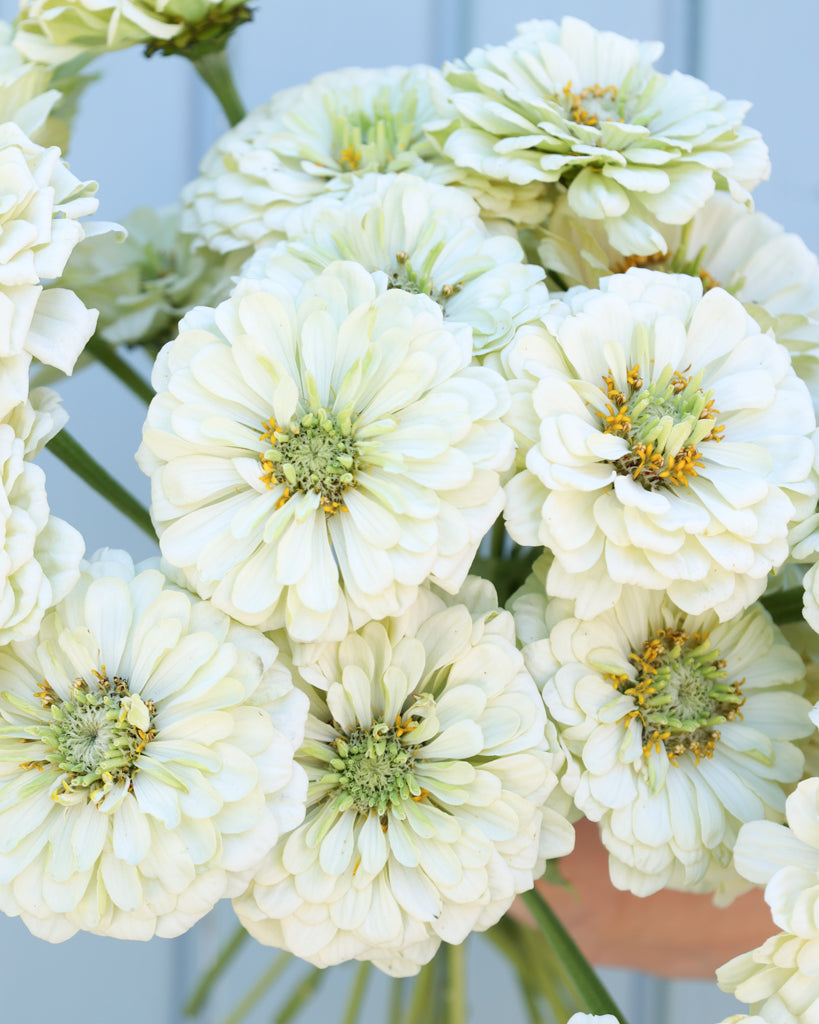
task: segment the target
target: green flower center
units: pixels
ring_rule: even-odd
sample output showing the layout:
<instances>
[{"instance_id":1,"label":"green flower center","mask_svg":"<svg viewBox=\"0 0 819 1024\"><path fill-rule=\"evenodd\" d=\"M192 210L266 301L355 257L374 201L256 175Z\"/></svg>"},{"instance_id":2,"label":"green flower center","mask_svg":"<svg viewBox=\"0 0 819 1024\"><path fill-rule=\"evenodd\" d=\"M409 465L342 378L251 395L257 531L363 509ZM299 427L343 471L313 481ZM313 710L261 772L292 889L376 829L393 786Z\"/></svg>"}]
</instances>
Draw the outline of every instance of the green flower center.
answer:
<instances>
[{"instance_id":1,"label":"green flower center","mask_svg":"<svg viewBox=\"0 0 819 1024\"><path fill-rule=\"evenodd\" d=\"M411 294L423 294L429 296L445 309L447 300L462 289L464 282L459 282L438 287L433 283L432 268L445 243L442 241L428 253L421 267L417 270L413 267L408 253L403 251L396 254L395 263L388 273L388 288L400 289Z\"/></svg>"},{"instance_id":2,"label":"green flower center","mask_svg":"<svg viewBox=\"0 0 819 1024\"><path fill-rule=\"evenodd\" d=\"M634 708L626 715L626 719L639 719L642 725L644 757L664 749L672 762L689 750L696 758L711 757L720 734L716 727L735 718L745 699L740 693L744 680L730 683L718 650L712 648L707 634L694 633L690 635L683 630L661 629L649 640L645 641L641 653L631 652L629 658L637 668L634 679L624 674L606 674L618 691L633 698Z\"/></svg>"},{"instance_id":3,"label":"green flower center","mask_svg":"<svg viewBox=\"0 0 819 1024\"><path fill-rule=\"evenodd\" d=\"M287 427L280 427L272 417L264 426L265 430L260 439L272 441L271 447L260 456L264 473L261 478L270 489L283 484L285 490L276 507L282 506L295 492L315 491L319 496L320 504L328 514L335 514L344 507L343 501L345 492L355 485L359 461L359 451L353 436L350 416L334 417L327 409L320 407L297 419L292 419Z\"/></svg>"},{"instance_id":4,"label":"green flower center","mask_svg":"<svg viewBox=\"0 0 819 1024\"><path fill-rule=\"evenodd\" d=\"M402 721L399 715L394 725L376 721L368 728L358 727L344 737L339 736L333 743L337 756L330 761L332 772L320 781L337 786L336 810L343 811L351 807L366 816L374 810L381 817L391 808L399 808L406 799L421 800L426 794L415 777L414 767L419 747L403 738L410 735L418 723L411 716Z\"/></svg>"},{"instance_id":5,"label":"green flower center","mask_svg":"<svg viewBox=\"0 0 819 1024\"><path fill-rule=\"evenodd\" d=\"M41 770L50 765L65 773L55 797L86 790L95 802L125 778L131 779L136 771L139 756L157 733L152 724L155 710L152 701L144 702L138 694L130 695L126 680L115 676L112 681L100 673L92 687L82 678L74 680L70 700L61 701L46 682L40 691L41 706L50 711L50 723L30 729L48 748L44 761L27 762L25 767L35 767Z\"/></svg>"},{"instance_id":6,"label":"green flower center","mask_svg":"<svg viewBox=\"0 0 819 1024\"><path fill-rule=\"evenodd\" d=\"M712 391L703 392L701 388L702 373L687 378L668 365L656 381L646 386L639 375L639 366L634 366L628 373L622 390L617 386L612 371L602 376L606 387L602 388L608 400L605 413L597 412L603 421L603 431L624 437L631 450L613 463L618 473L631 476L647 489L654 490L664 486L688 486L689 477L698 475L697 471L703 464L698 445L705 441L720 441L724 427L716 425Z\"/></svg>"},{"instance_id":7,"label":"green flower center","mask_svg":"<svg viewBox=\"0 0 819 1024\"><path fill-rule=\"evenodd\" d=\"M342 100L330 95L325 101L331 124L332 138L332 151L341 171L358 173L375 172L385 173L405 170L415 161L408 151L416 149L425 137L417 124L417 99L411 90L401 97L401 107L395 110L392 90L386 86L378 90L373 99L371 113L362 109L363 100L358 89Z\"/></svg>"}]
</instances>

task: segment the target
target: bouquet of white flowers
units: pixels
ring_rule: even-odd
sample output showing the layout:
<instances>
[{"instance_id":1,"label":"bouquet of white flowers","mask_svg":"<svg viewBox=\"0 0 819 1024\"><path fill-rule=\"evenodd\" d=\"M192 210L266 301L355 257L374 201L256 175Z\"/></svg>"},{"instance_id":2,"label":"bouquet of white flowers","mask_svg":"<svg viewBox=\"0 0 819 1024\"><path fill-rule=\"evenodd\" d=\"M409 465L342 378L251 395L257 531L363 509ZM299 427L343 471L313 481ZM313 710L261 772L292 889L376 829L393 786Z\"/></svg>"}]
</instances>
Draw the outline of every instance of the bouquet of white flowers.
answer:
<instances>
[{"instance_id":1,"label":"bouquet of white flowers","mask_svg":"<svg viewBox=\"0 0 819 1024\"><path fill-rule=\"evenodd\" d=\"M574 18L521 24L516 38L444 65L337 70L280 93L246 116L226 59L227 37L252 14L244 0L26 0L0 43L0 441L3 490L0 568L0 908L52 943L82 931L129 940L181 934L228 896L241 925L190 1003L194 1014L246 935L315 966L362 961L343 1021L358 1020L370 965L414 985L406 1022L466 1020L462 943L472 931L487 931L516 970L532 1020L626 1022L534 882L558 878L581 818L596 823L613 887L642 898L663 890L711 895L718 907L763 884L778 935L718 970L719 985L750 1004L754 1022L813 1024L819 1017L819 756L816 664L819 660L819 264L801 240L752 208L751 191L770 171L765 143L743 120L747 109L689 76L654 69L662 47L599 31ZM85 66L99 53L132 45L192 60L233 125L212 147L172 211L137 210L124 226L95 222L94 184L75 179L62 158ZM147 403L138 463L151 482L150 512L64 430L67 417L47 382L97 359ZM33 461L44 445L159 542L155 558L137 566L125 551L103 549L85 560L78 531L49 513L43 472ZM150 386L123 356L124 345L152 354ZM265 993L262 984L236 1003L234 1023ZM304 1004L306 983L280 1019Z\"/></svg>"}]
</instances>

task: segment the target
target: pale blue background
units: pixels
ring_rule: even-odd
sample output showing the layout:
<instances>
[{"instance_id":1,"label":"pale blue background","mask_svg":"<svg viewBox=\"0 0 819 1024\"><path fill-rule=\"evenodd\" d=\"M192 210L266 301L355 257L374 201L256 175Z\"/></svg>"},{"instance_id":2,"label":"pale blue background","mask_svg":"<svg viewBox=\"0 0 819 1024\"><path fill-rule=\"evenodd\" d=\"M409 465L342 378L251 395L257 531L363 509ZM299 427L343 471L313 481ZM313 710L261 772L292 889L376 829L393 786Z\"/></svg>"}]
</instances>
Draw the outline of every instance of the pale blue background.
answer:
<instances>
[{"instance_id":1,"label":"pale blue background","mask_svg":"<svg viewBox=\"0 0 819 1024\"><path fill-rule=\"evenodd\" d=\"M817 139L819 4L812 0L631 0L618 5L600 0L565 0L563 4L518 0L345 0L298 0L291 4L259 0L256 22L242 29L233 49L239 87L249 107L278 89L339 66L442 61L465 53L471 45L505 42L518 20L574 14L633 37L664 39L667 50L661 66L689 71L732 98L747 98L755 104L747 122L761 130L772 151L773 178L757 190L757 206L819 246ZM125 944L83 935L55 948L32 938L17 920L0 919L0 1022L11 1024L177 1023L184 995L233 922L221 909L180 940ZM148 62L135 49L98 61L105 78L88 91L72 144L71 165L77 176L99 180L102 216L116 219L137 205L169 203L195 171L198 159L223 126L221 115L184 60L155 57ZM63 387L73 433L147 503L148 485L132 461L145 409L103 371L89 368ZM742 1008L707 983L667 983L620 972L604 973L632 1024L708 1024ZM147 538L46 456L51 508L83 531L90 551L105 545L126 547L137 559L154 553ZM479 939L471 952L472 1024L515 1024L526 1019L503 966ZM245 952L204 1021L217 1024L272 955L258 946ZM337 1024L345 1002L347 981L336 970L326 979L319 1001L298 1020ZM379 980L368 1004L372 1022L386 1020L385 989ZM11 17L16 6L13 0L0 0L0 14ZM252 1016L253 1024L272 1019L269 1005ZM287 974L281 990L293 983Z\"/></svg>"}]
</instances>

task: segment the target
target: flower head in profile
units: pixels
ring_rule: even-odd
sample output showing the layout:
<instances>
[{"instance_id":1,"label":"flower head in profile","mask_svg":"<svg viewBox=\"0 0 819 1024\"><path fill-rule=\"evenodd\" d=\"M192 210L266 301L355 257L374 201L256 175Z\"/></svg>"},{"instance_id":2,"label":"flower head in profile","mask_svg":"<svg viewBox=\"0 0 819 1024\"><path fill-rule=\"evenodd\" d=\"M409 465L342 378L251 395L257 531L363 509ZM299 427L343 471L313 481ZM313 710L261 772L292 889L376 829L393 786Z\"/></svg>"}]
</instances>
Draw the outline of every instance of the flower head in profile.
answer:
<instances>
[{"instance_id":1,"label":"flower head in profile","mask_svg":"<svg viewBox=\"0 0 819 1024\"><path fill-rule=\"evenodd\" d=\"M516 432L525 446L526 467L507 484L507 528L518 544L545 544L555 555L548 582L550 594L577 600L577 615L588 618L612 606L625 584L666 592L686 612L700 615L713 608L723 620L736 614L763 593L769 572L783 564L789 554L789 529L812 515L817 497L813 437L815 419L810 394L794 373L787 351L758 326L739 301L718 287L704 294L700 279L636 268L601 281L600 291L574 288L543 318L543 327L521 328L507 358L513 374L530 387L514 410Z\"/></svg>"},{"instance_id":2,"label":"flower head in profile","mask_svg":"<svg viewBox=\"0 0 819 1024\"><path fill-rule=\"evenodd\" d=\"M202 916L222 897L242 891L252 870L282 834L303 818L305 777L292 758L303 737L306 698L293 689L290 672L277 661L277 646L255 631L241 627L206 603L171 587L157 569L136 570L126 554L106 550L88 564L75 588L44 620L38 639L10 644L0 654L0 910L20 917L37 936L59 942L80 929L130 940L180 934Z\"/></svg>"},{"instance_id":3,"label":"flower head in profile","mask_svg":"<svg viewBox=\"0 0 819 1024\"><path fill-rule=\"evenodd\" d=\"M267 630L285 626L297 640L339 639L368 620L404 612L427 577L453 592L462 584L481 539L499 513L504 497L498 476L512 461L512 433L499 421L509 402L504 380L492 370L472 366L471 329L444 321L440 307L427 297L389 288L384 274L371 275L354 263L336 263L304 284L281 273L264 281L241 282L233 296L215 310L197 308L183 320L179 337L161 352L153 377L158 393L149 410L137 461L152 478L152 512L165 558L183 571L192 588L241 621Z\"/></svg>"},{"instance_id":4,"label":"flower head in profile","mask_svg":"<svg viewBox=\"0 0 819 1024\"><path fill-rule=\"evenodd\" d=\"M58 65L79 57L90 57L100 53L145 43L150 53L159 50L168 53L196 53L222 48L234 28L251 17L245 0L22 0L14 43L16 48L30 60L47 65Z\"/></svg>"},{"instance_id":5,"label":"flower head in profile","mask_svg":"<svg viewBox=\"0 0 819 1024\"><path fill-rule=\"evenodd\" d=\"M724 1024L812 1024L819 1010L819 967L815 940L808 940L786 933L779 933L766 941L761 947L736 957L716 971L719 988L750 1005L752 1016L731 1017Z\"/></svg>"},{"instance_id":6,"label":"flower head in profile","mask_svg":"<svg viewBox=\"0 0 819 1024\"><path fill-rule=\"evenodd\" d=\"M227 297L233 284L232 278L250 254L250 250L238 250L226 255L218 255L206 249L194 249L189 238L178 232L178 211L175 207L158 210L140 208L122 220L128 237L113 234L95 235L82 241L73 253L59 284L77 294L82 301L99 312L96 333L112 345L140 343L161 345L176 335L180 318L195 305L215 306Z\"/></svg>"},{"instance_id":7,"label":"flower head in profile","mask_svg":"<svg viewBox=\"0 0 819 1024\"><path fill-rule=\"evenodd\" d=\"M47 388L34 388L29 397L0 419L0 480L3 496L0 519L0 644L35 636L46 611L65 596L78 578L80 561L84 552L84 541L73 527L49 513L44 472L32 461L66 422L67 416L56 393Z\"/></svg>"},{"instance_id":8,"label":"flower head in profile","mask_svg":"<svg viewBox=\"0 0 819 1024\"><path fill-rule=\"evenodd\" d=\"M3 372L0 387L0 416L25 399L28 392L28 372L32 357L69 374L79 354L93 332L97 317L96 312L86 308L74 293L65 288L43 287L43 283L60 277L74 247L88 234L107 229L112 225L85 225L78 219L97 210L96 183L79 181L69 170L56 147L45 148L31 141L14 122L0 124L0 303L0 366Z\"/></svg>"},{"instance_id":9,"label":"flower head in profile","mask_svg":"<svg viewBox=\"0 0 819 1024\"><path fill-rule=\"evenodd\" d=\"M648 255L665 247L663 236L651 223L682 224L689 220L718 187L728 188L736 199L747 200L749 190L769 174L767 151L758 134L741 124L748 104L729 101L695 78L678 73L663 75L651 67L662 51L662 44L637 42L610 32L601 32L575 18L565 17L560 25L550 21L533 21L519 26L518 36L506 45L473 50L464 60L445 64L444 74L453 91L449 100L457 113L446 129L435 131L447 154L458 166L521 185L558 183L566 188L569 205L576 216L601 222L611 244L622 253Z\"/></svg>"},{"instance_id":10,"label":"flower head in profile","mask_svg":"<svg viewBox=\"0 0 819 1024\"><path fill-rule=\"evenodd\" d=\"M441 306L446 320L470 325L473 332L473 350L477 357L506 346L520 325L537 317L548 302L540 268L524 263L524 251L513 236L489 229L480 218L480 207L463 191L406 174L363 176L342 199L333 198L308 208L304 216L288 221L288 239L271 248L259 250L242 270L243 278L265 278L268 261L281 261L285 254L304 263L309 273L316 273L336 260L353 260L371 271L381 270L388 275L389 287L429 296Z\"/></svg>"},{"instance_id":11,"label":"flower head in profile","mask_svg":"<svg viewBox=\"0 0 819 1024\"><path fill-rule=\"evenodd\" d=\"M321 967L353 958L370 960L391 975L412 975L431 958L442 940L459 944L471 930L483 930L496 922L519 892L529 889L544 867L544 859L570 852L574 832L563 815L548 804L560 758L546 742L544 706L516 648L512 616L498 609L491 585L470 577L460 594L451 598L425 586L404 616L366 625L337 644L324 644L300 671L312 705L304 745L298 756L310 777L305 822L275 847L246 893L233 902L243 924L262 943L283 947Z\"/></svg>"},{"instance_id":12,"label":"flower head in profile","mask_svg":"<svg viewBox=\"0 0 819 1024\"><path fill-rule=\"evenodd\" d=\"M433 92L443 87L439 72L428 66L375 69L349 68L322 74L309 83L281 91L219 139L201 162L200 176L183 189L182 230L195 236L201 244L221 252L282 239L289 214L325 194L344 195L362 174L406 172L444 182L453 176L424 129L435 113Z\"/></svg>"},{"instance_id":13,"label":"flower head in profile","mask_svg":"<svg viewBox=\"0 0 819 1024\"><path fill-rule=\"evenodd\" d=\"M524 657L571 757L561 782L583 814L600 823L614 885L645 897L663 887L713 893L723 903L748 886L730 863L738 832L743 823L760 819L782 820L787 786L801 778L803 755L794 742L810 733L809 703L800 696L805 667L759 604L722 624L713 613L686 615L665 596L627 587L613 609L587 621L573 617L570 603L541 596L540 637L524 646ZM531 637L534 627L534 590L525 592L523 627Z\"/></svg>"}]
</instances>

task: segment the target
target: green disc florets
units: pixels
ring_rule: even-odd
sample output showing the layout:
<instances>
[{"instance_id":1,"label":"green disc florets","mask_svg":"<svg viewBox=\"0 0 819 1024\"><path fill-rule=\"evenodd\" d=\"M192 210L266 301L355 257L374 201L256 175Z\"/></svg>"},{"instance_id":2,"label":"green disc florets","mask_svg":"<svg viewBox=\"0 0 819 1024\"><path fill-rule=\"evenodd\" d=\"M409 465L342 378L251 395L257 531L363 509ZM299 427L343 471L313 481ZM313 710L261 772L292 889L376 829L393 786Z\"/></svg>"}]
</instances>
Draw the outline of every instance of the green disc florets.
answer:
<instances>
[{"instance_id":1,"label":"green disc florets","mask_svg":"<svg viewBox=\"0 0 819 1024\"><path fill-rule=\"evenodd\" d=\"M423 294L429 296L441 306L445 307L447 300L462 289L464 283L445 284L439 287L433 282L432 268L444 245L442 241L428 253L421 267L417 269L413 267L408 253L402 251L396 254L394 266L388 271L388 288L397 288L412 294Z\"/></svg>"},{"instance_id":2,"label":"green disc florets","mask_svg":"<svg viewBox=\"0 0 819 1024\"><path fill-rule=\"evenodd\" d=\"M655 750L665 750L672 761L688 750L697 758L711 757L720 734L716 727L735 718L745 698L740 694L743 681L727 682L725 663L711 646L707 634L694 633L690 635L683 630L661 629L649 640L644 642L642 652L633 652L628 656L637 669L635 679L625 674L610 674L606 676L620 692L633 698L635 706L626 717L640 719L643 730L643 754L647 757Z\"/></svg>"},{"instance_id":3,"label":"green disc florets","mask_svg":"<svg viewBox=\"0 0 819 1024\"><path fill-rule=\"evenodd\" d=\"M404 735L410 735L416 724L413 720L402 722L400 715L393 726L379 721L366 728L358 727L344 737L338 737L334 742L337 755L329 764L333 771L321 781L335 784L338 790L336 809L342 811L352 807L365 816L374 810L381 817L391 808L400 808L402 801L409 799L421 800L425 793L415 777L413 769L419 747L403 740Z\"/></svg>"},{"instance_id":4,"label":"green disc florets","mask_svg":"<svg viewBox=\"0 0 819 1024\"><path fill-rule=\"evenodd\" d=\"M329 514L335 514L343 508L343 498L346 491L355 485L359 459L359 454L349 417L334 417L326 408L317 408L299 419L293 418L287 427L280 428L272 417L265 425L265 432L260 436L271 440L273 446L260 456L265 473L261 478L270 489L281 484L286 488L279 504L283 504L297 491L318 493L321 507Z\"/></svg>"},{"instance_id":5,"label":"green disc florets","mask_svg":"<svg viewBox=\"0 0 819 1024\"><path fill-rule=\"evenodd\" d=\"M332 150L342 171L361 173L370 172L395 173L408 169L414 162L414 157L407 153L424 140L424 133L417 122L417 97L410 91L401 96L401 108L396 110L390 88L385 86L377 92L372 101L372 113L362 110L363 97L356 92L340 99L330 95L325 101L330 117L333 141Z\"/></svg>"},{"instance_id":6,"label":"green disc florets","mask_svg":"<svg viewBox=\"0 0 819 1024\"><path fill-rule=\"evenodd\" d=\"M639 366L635 365L628 373L621 391L611 372L603 376L605 393L608 400L605 413L597 413L603 421L604 432L624 437L631 450L613 463L619 474L631 476L647 489L654 490L664 486L688 486L689 477L698 475L698 469L703 467L702 457L697 445L705 441L719 441L724 427L716 425L712 392L702 392L701 373L687 378L667 365L655 382L645 385L640 376Z\"/></svg>"},{"instance_id":7,"label":"green disc florets","mask_svg":"<svg viewBox=\"0 0 819 1024\"><path fill-rule=\"evenodd\" d=\"M85 789L95 803L124 778L131 778L137 769L137 759L157 732L152 726L154 714L153 702L144 702L138 694L130 694L125 680L117 676L111 680L101 673L91 687L84 679L75 679L69 700L61 701L46 683L40 692L42 706L50 710L51 720L48 725L34 727L30 730L44 743L48 751L43 762L29 762L28 766L42 769L50 765L65 773L54 799Z\"/></svg>"}]
</instances>

